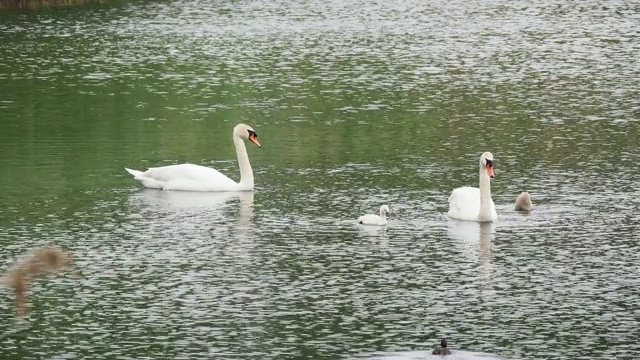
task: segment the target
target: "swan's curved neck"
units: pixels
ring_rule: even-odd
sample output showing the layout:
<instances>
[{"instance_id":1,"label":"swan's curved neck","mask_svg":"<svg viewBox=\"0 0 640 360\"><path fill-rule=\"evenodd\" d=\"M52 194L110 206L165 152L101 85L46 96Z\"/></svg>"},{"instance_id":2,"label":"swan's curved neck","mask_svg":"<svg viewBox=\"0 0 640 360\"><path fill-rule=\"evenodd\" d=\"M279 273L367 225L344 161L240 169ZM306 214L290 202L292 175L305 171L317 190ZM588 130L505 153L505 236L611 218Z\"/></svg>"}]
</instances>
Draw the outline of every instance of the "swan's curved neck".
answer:
<instances>
[{"instance_id":1,"label":"swan's curved neck","mask_svg":"<svg viewBox=\"0 0 640 360\"><path fill-rule=\"evenodd\" d=\"M479 173L479 178L480 200L480 210L479 217L481 218L486 215L490 217L491 211L491 206L490 208L491 200L491 196L490 179L484 166L480 166Z\"/></svg>"},{"instance_id":2,"label":"swan's curved neck","mask_svg":"<svg viewBox=\"0 0 640 360\"><path fill-rule=\"evenodd\" d=\"M253 189L254 183L254 179L252 169L249 160L248 155L244 141L239 137L234 135L233 139L236 150L240 171L240 180L239 184L242 188Z\"/></svg>"},{"instance_id":3,"label":"swan's curved neck","mask_svg":"<svg viewBox=\"0 0 640 360\"><path fill-rule=\"evenodd\" d=\"M380 212L380 218L384 221L386 221L386 213L385 211L381 209Z\"/></svg>"}]
</instances>

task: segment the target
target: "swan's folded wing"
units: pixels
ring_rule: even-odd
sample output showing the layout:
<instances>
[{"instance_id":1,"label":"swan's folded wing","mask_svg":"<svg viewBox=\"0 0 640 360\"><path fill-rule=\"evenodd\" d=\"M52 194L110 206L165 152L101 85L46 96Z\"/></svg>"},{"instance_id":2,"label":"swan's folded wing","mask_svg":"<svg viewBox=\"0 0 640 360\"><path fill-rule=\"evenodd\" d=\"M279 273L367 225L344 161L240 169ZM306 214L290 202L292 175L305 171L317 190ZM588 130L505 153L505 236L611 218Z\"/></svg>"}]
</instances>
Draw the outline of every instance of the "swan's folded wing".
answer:
<instances>
[{"instance_id":1,"label":"swan's folded wing","mask_svg":"<svg viewBox=\"0 0 640 360\"><path fill-rule=\"evenodd\" d=\"M479 196L479 189L470 187L460 187L453 190L448 200L450 209L462 210L468 206L464 206L469 202L468 199L471 196L473 196L474 190L478 190L478 198Z\"/></svg>"},{"instance_id":2,"label":"swan's folded wing","mask_svg":"<svg viewBox=\"0 0 640 360\"><path fill-rule=\"evenodd\" d=\"M198 181L208 181L217 180L221 178L229 178L216 170L212 168L187 163L185 164L181 164L149 168L143 175L148 178L152 178L158 181L167 182L179 179L188 179Z\"/></svg>"},{"instance_id":3,"label":"swan's folded wing","mask_svg":"<svg viewBox=\"0 0 640 360\"><path fill-rule=\"evenodd\" d=\"M372 214L368 214L360 217L357 219L358 224L369 225L379 225L383 223L382 219L377 215Z\"/></svg>"},{"instance_id":4,"label":"swan's folded wing","mask_svg":"<svg viewBox=\"0 0 640 360\"><path fill-rule=\"evenodd\" d=\"M147 187L169 190L204 191L232 191L237 190L238 184L234 181L218 171L214 169L193 164L179 164L160 167L155 167L151 168L139 175L138 179Z\"/></svg>"},{"instance_id":5,"label":"swan's folded wing","mask_svg":"<svg viewBox=\"0 0 640 360\"><path fill-rule=\"evenodd\" d=\"M464 220L472 220L478 217L477 216L480 208L480 192L479 188L469 187L461 187L453 190L453 191L449 198L449 207L448 216L454 218Z\"/></svg>"}]
</instances>

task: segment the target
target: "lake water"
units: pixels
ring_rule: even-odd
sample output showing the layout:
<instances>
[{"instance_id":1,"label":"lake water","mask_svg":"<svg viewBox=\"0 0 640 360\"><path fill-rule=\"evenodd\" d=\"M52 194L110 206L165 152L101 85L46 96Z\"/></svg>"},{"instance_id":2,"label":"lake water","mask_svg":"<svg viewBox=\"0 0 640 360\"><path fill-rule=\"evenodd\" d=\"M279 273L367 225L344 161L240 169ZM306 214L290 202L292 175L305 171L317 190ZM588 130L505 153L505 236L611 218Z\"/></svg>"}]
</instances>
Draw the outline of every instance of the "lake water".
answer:
<instances>
[{"instance_id":1,"label":"lake water","mask_svg":"<svg viewBox=\"0 0 640 360\"><path fill-rule=\"evenodd\" d=\"M640 357L640 281L638 159L640 7L631 1L534 2L490 1L275 1L137 1L0 13L0 264L3 270L29 249L54 243L77 253L83 277L57 276L32 287L28 322L15 324L12 292L0 288L0 354L7 358L88 359L172 358L176 359L431 358L428 350L447 336L459 359L494 358L519 359L630 359ZM213 167L238 180L239 176L230 130L240 121L254 126L263 148L247 148L257 181L254 193L199 194L145 190L122 169L190 162ZM491 189L500 220L486 226L447 219L447 198L454 187L478 184L478 157L491 150L497 162ZM359 215L376 212L383 203L392 209L387 229L359 228L354 223ZM515 198L523 189L531 192L536 209L528 215L512 211Z\"/></svg>"}]
</instances>

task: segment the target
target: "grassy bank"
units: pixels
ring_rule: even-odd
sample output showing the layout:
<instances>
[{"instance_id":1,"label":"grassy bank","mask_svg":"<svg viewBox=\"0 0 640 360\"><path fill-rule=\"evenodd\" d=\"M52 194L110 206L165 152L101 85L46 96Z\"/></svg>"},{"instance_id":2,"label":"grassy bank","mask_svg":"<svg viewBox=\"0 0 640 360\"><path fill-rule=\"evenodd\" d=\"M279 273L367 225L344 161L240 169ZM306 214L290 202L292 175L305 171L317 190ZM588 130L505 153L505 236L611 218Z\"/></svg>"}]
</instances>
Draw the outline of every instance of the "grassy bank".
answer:
<instances>
[{"instance_id":1,"label":"grassy bank","mask_svg":"<svg viewBox=\"0 0 640 360\"><path fill-rule=\"evenodd\" d=\"M43 7L66 6L73 5L77 5L91 3L102 2L98 0L0 0L0 10L9 9L35 9Z\"/></svg>"}]
</instances>

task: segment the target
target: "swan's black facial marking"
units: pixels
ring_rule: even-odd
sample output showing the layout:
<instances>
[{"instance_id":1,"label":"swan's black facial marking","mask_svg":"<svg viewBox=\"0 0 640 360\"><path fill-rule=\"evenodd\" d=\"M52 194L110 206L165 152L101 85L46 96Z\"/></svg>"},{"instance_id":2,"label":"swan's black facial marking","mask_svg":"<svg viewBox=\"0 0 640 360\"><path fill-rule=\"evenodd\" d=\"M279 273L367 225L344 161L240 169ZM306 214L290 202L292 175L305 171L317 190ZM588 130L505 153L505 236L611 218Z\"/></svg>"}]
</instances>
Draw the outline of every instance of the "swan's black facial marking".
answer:
<instances>
[{"instance_id":1,"label":"swan's black facial marking","mask_svg":"<svg viewBox=\"0 0 640 360\"><path fill-rule=\"evenodd\" d=\"M494 162L493 160L485 159L486 163L485 167L488 175L490 179L495 177L494 166Z\"/></svg>"},{"instance_id":2,"label":"swan's black facial marking","mask_svg":"<svg viewBox=\"0 0 640 360\"><path fill-rule=\"evenodd\" d=\"M256 132L252 130L248 129L247 129L249 136L248 134L248 139L257 146L260 147L262 147L261 146L257 138L258 137Z\"/></svg>"}]
</instances>

